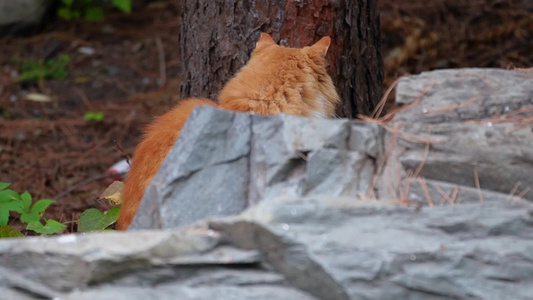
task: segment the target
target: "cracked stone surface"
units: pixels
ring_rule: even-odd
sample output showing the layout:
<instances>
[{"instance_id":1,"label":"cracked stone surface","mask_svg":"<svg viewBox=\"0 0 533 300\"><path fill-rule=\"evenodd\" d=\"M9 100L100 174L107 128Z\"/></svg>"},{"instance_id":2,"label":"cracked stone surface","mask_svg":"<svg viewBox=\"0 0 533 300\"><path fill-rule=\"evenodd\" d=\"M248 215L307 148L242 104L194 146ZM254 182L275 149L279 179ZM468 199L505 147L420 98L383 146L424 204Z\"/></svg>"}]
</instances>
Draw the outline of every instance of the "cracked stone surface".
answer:
<instances>
[{"instance_id":1,"label":"cracked stone surface","mask_svg":"<svg viewBox=\"0 0 533 300\"><path fill-rule=\"evenodd\" d=\"M347 197L311 197L265 200L236 216L201 221L190 227L172 230L120 232L62 236L49 238L38 237L0 241L0 287L10 299L263 299L505 299L529 299L533 292L533 205L525 200L505 201L506 195L493 193L493 197L486 197L485 202L465 201L460 204L430 207L402 207L386 201L365 201Z\"/></svg>"},{"instance_id":2,"label":"cracked stone surface","mask_svg":"<svg viewBox=\"0 0 533 300\"><path fill-rule=\"evenodd\" d=\"M396 160L400 166L388 165L388 174L405 174L405 170L415 170L423 163L420 176L437 181L443 181L465 186L476 187L475 178L477 174L481 188L509 194L519 182L518 195L528 187L533 188L533 132L531 122L533 115L533 71L515 71L495 69L461 69L459 70L439 70L401 79L397 88L397 102L401 104L409 104L419 100L418 104L397 114L389 126L402 129L404 136L398 138L395 147L392 134L388 135L385 142L392 153L392 160ZM432 141L427 154L424 142L413 142L413 137L420 137ZM533 201L533 191L531 190L522 196ZM387 194L388 187L381 187L382 194ZM390 185L396 186L399 184L397 180Z\"/></svg>"},{"instance_id":3,"label":"cracked stone surface","mask_svg":"<svg viewBox=\"0 0 533 300\"><path fill-rule=\"evenodd\" d=\"M313 120L282 115L273 117L243 114L203 107L195 110L151 186L147 190L131 231L0 240L0 299L125 299L183 299L187 300L230 299L346 300L351 299L430 299L530 300L533 294L533 202L528 186L533 186L533 141L531 124L522 120L533 116L533 72L466 69L437 71L401 79L397 93L398 103L420 103L401 112L388 124L386 133L376 125L345 120ZM375 181L377 200L367 194ZM435 142L428 146L419 137Z\"/></svg>"},{"instance_id":4,"label":"cracked stone surface","mask_svg":"<svg viewBox=\"0 0 533 300\"><path fill-rule=\"evenodd\" d=\"M381 140L382 131L377 125L353 122L344 119L332 120L301 118L287 115L273 116L263 116L232 112L206 106L196 108L184 127L179 139L165 160L160 170L147 190L130 229L144 229L173 228L189 224L209 216L223 216L235 214L265 199L314 195L347 196L355 197L359 193L366 193L370 187L376 165L376 159L383 151Z\"/></svg>"}]
</instances>

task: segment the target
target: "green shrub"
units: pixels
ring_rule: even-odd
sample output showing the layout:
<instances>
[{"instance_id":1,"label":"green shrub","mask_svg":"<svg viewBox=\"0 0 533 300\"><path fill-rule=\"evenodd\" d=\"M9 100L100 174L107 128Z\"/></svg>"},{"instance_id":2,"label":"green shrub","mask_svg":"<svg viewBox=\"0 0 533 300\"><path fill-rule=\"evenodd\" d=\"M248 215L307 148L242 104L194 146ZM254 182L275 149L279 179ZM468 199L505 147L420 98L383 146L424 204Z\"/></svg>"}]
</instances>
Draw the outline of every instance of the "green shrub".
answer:
<instances>
[{"instance_id":1,"label":"green shrub","mask_svg":"<svg viewBox=\"0 0 533 300\"><path fill-rule=\"evenodd\" d=\"M84 120L87 122L93 121L98 122L103 120L104 116L103 112L99 112L89 111L88 112L84 114Z\"/></svg>"},{"instance_id":2,"label":"green shrub","mask_svg":"<svg viewBox=\"0 0 533 300\"><path fill-rule=\"evenodd\" d=\"M6 238L23 237L22 232L8 225L10 213L15 213L19 215L19 219L26 227L26 231L33 231L39 234L46 235L58 233L64 229L66 225L55 220L51 219L45 219L43 216L46 210L54 201L50 199L43 199L33 202L30 193L26 191L20 194L13 190L8 188L10 183L0 182L0 238ZM78 232L85 232L109 230L108 227L115 223L118 217L120 211L120 207L115 207L104 213L94 208L88 209L81 214L78 223ZM117 191L113 190L114 194L106 197L120 197L121 190Z\"/></svg>"},{"instance_id":3,"label":"green shrub","mask_svg":"<svg viewBox=\"0 0 533 300\"><path fill-rule=\"evenodd\" d=\"M67 20L74 20L83 18L84 20L91 21L100 21L104 20L105 16L104 12L102 7L95 3L91 0L61 0L62 4L57 13L60 18ZM131 0L106 0L109 2L116 8L125 13L131 13Z\"/></svg>"},{"instance_id":4,"label":"green shrub","mask_svg":"<svg viewBox=\"0 0 533 300\"><path fill-rule=\"evenodd\" d=\"M51 219L47 220L43 218L44 212L54 201L50 199L43 199L33 202L31 194L26 191L24 193L20 194L8 188L11 184L0 182L0 237L13 237L22 236L21 232L14 228L7 226L9 219L10 213L14 212L20 215L20 221L26 225L26 229L41 234L52 234L57 233L67 226L66 225Z\"/></svg>"},{"instance_id":5,"label":"green shrub","mask_svg":"<svg viewBox=\"0 0 533 300\"><path fill-rule=\"evenodd\" d=\"M17 82L34 82L41 81L49 79L56 79L61 80L65 79L68 75L68 65L70 61L70 57L66 54L62 54L56 59L49 59L43 62L35 60L30 60L22 62L20 68L21 75L17 78Z\"/></svg>"}]
</instances>

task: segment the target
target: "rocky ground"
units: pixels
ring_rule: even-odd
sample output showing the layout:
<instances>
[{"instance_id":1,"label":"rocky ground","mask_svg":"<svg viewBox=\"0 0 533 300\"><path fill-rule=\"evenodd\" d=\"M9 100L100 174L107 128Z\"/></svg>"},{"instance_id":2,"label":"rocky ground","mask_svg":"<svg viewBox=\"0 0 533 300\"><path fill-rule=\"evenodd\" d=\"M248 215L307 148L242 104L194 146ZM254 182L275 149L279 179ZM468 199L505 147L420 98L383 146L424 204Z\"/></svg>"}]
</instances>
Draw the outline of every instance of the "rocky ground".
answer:
<instances>
[{"instance_id":1,"label":"rocky ground","mask_svg":"<svg viewBox=\"0 0 533 300\"><path fill-rule=\"evenodd\" d=\"M174 104L179 98L179 1L161 0L155 1L129 15L110 11L104 23L52 20L40 34L24 38L0 40L0 181L11 182L14 189L20 191L29 190L35 198L54 197L60 200L48 210L48 217L67 222L77 219L80 212L90 207L107 208L108 204L98 198L107 184L103 174L113 163L132 153L139 136L142 125ZM532 8L528 1L486 1L468 2L458 0L420 4L418 0L380 1L384 58L386 69L386 87L401 74L441 68L476 67L524 68L533 66L533 25ZM31 59L57 58L61 54L69 54L68 77L63 80L48 80L37 83L19 83L14 80L19 75L22 62ZM83 117L87 111L104 112L104 119L99 122L86 122ZM31 93L45 94L51 98L50 103L26 100ZM73 223L67 230L75 230Z\"/></svg>"}]
</instances>

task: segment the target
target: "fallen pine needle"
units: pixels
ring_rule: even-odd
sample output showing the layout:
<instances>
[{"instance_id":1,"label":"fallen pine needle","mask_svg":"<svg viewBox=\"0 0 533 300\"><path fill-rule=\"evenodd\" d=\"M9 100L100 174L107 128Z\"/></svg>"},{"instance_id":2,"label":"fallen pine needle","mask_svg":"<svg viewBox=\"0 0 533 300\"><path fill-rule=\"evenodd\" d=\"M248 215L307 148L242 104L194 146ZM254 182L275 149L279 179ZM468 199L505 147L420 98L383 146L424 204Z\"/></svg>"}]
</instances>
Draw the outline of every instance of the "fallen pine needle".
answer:
<instances>
[{"instance_id":1,"label":"fallen pine needle","mask_svg":"<svg viewBox=\"0 0 533 300\"><path fill-rule=\"evenodd\" d=\"M372 114L371 115L372 118L378 118L381 114L385 106L385 104L389 96L392 91L396 86L401 78L402 78L408 75L403 75L399 77L398 77L388 88L378 104L376 106Z\"/></svg>"},{"instance_id":2,"label":"fallen pine needle","mask_svg":"<svg viewBox=\"0 0 533 300\"><path fill-rule=\"evenodd\" d=\"M452 200L450 197L451 191L447 193L444 192L438 184L433 184L433 186L441 196L442 197L442 201L438 204L441 206L447 201L451 204L452 204Z\"/></svg>"},{"instance_id":3,"label":"fallen pine needle","mask_svg":"<svg viewBox=\"0 0 533 300\"><path fill-rule=\"evenodd\" d=\"M451 198L451 204L455 204L455 200L456 201L459 189L459 188L457 185L453 192Z\"/></svg>"},{"instance_id":4,"label":"fallen pine needle","mask_svg":"<svg viewBox=\"0 0 533 300\"><path fill-rule=\"evenodd\" d=\"M518 196L517 194L517 198L515 202L522 198L524 196L530 191L531 187L529 186L523 190Z\"/></svg>"},{"instance_id":5,"label":"fallen pine needle","mask_svg":"<svg viewBox=\"0 0 533 300\"><path fill-rule=\"evenodd\" d=\"M426 199L427 202L430 207L433 207L434 205L429 192L425 179L418 177L417 179L425 195Z\"/></svg>"},{"instance_id":6,"label":"fallen pine needle","mask_svg":"<svg viewBox=\"0 0 533 300\"><path fill-rule=\"evenodd\" d=\"M461 103L447 106L439 107L431 109L427 109L426 113L432 113L448 111L453 110L459 108L465 107L471 105L476 101L479 99L477 97L473 97Z\"/></svg>"},{"instance_id":7,"label":"fallen pine needle","mask_svg":"<svg viewBox=\"0 0 533 300\"><path fill-rule=\"evenodd\" d=\"M507 198L506 197L506 201L507 201L511 200L514 195L516 192L518 188L521 184L521 183L519 180L514 186L510 192Z\"/></svg>"},{"instance_id":8,"label":"fallen pine needle","mask_svg":"<svg viewBox=\"0 0 533 300\"><path fill-rule=\"evenodd\" d=\"M479 199L481 203L484 203L484 201L481 190L480 185L477 169L475 167L474 172L474 176L476 188L478 192Z\"/></svg>"},{"instance_id":9,"label":"fallen pine needle","mask_svg":"<svg viewBox=\"0 0 533 300\"><path fill-rule=\"evenodd\" d=\"M426 143L425 150L423 158L420 162L419 165L415 171L413 177L417 178L419 175L421 171L427 160L429 153L430 144L428 143Z\"/></svg>"}]
</instances>

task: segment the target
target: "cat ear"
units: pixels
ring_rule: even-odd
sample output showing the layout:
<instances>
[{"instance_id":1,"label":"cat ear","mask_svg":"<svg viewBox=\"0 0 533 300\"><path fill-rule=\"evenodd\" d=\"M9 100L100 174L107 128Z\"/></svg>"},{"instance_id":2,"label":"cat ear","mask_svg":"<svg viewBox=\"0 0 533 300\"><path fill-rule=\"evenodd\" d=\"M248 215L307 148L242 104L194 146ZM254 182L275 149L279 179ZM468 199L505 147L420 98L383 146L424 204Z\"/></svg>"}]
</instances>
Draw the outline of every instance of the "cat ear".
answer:
<instances>
[{"instance_id":1,"label":"cat ear","mask_svg":"<svg viewBox=\"0 0 533 300\"><path fill-rule=\"evenodd\" d=\"M266 33L261 33L260 37L256 44L256 49L264 46L269 45L276 44L272 37Z\"/></svg>"},{"instance_id":2,"label":"cat ear","mask_svg":"<svg viewBox=\"0 0 533 300\"><path fill-rule=\"evenodd\" d=\"M313 49L318 53L325 57L331 43L331 39L329 36L325 36L327 37L324 37L310 47Z\"/></svg>"}]
</instances>

